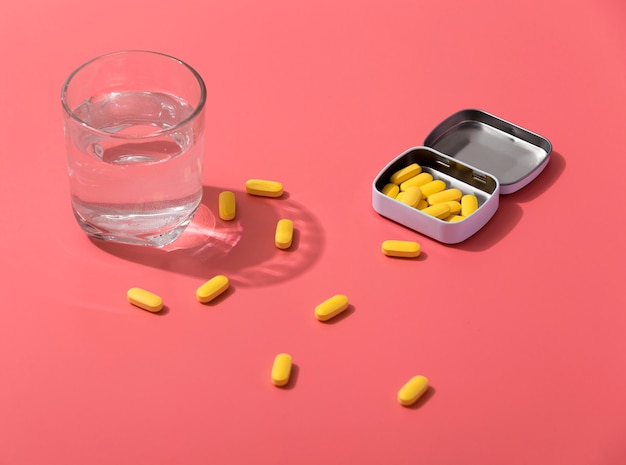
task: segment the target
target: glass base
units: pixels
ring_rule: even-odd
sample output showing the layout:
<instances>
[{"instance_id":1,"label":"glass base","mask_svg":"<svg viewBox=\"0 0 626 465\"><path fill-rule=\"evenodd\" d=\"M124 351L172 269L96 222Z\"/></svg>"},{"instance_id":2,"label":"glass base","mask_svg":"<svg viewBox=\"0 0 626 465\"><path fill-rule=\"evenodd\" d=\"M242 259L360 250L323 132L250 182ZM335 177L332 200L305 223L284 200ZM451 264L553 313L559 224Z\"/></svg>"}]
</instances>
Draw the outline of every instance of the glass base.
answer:
<instances>
[{"instance_id":1,"label":"glass base","mask_svg":"<svg viewBox=\"0 0 626 465\"><path fill-rule=\"evenodd\" d=\"M193 218L195 211L184 220L173 228L166 231L161 231L149 233L127 234L116 231L106 230L86 221L83 217L74 210L75 217L80 226L87 235L93 238L100 240L125 244L152 247L163 247L173 242L181 236Z\"/></svg>"}]
</instances>

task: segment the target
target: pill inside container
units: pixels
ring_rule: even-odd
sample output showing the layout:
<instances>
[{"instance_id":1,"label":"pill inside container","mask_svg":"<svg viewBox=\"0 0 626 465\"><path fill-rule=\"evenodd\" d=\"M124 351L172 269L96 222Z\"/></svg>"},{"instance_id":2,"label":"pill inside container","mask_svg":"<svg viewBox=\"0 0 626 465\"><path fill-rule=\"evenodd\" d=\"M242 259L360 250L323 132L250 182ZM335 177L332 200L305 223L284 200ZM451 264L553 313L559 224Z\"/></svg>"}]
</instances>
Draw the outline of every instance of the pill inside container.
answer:
<instances>
[{"instance_id":1,"label":"pill inside container","mask_svg":"<svg viewBox=\"0 0 626 465\"><path fill-rule=\"evenodd\" d=\"M427 137L423 145L410 148L389 162L379 173L374 180L372 188L372 202L374 210L385 217L441 242L450 244L462 242L480 230L494 215L499 205L499 195L515 192L534 180L548 164L552 146L548 140L519 126L480 110L469 109L457 112L440 123ZM469 216L449 221L429 215L418 208L414 208L386 194L391 177L396 173L416 162L424 172L431 174L433 179L445 181L447 189L457 188L465 195L474 195L478 201L478 209Z\"/></svg>"}]
</instances>

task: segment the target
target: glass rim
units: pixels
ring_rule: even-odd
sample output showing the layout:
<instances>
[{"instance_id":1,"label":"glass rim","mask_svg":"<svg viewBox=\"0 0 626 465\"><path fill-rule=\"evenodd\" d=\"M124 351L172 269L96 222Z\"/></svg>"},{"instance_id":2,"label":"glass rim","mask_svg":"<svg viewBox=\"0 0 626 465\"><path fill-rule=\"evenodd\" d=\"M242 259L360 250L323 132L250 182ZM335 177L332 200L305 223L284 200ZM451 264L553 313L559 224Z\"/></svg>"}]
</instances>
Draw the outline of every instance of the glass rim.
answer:
<instances>
[{"instance_id":1,"label":"glass rim","mask_svg":"<svg viewBox=\"0 0 626 465\"><path fill-rule=\"evenodd\" d=\"M174 131L194 120L203 110L206 102L206 87L204 81L201 76L194 68L184 61L173 56L163 53L154 51L137 49L138 50L121 50L100 55L88 60L78 67L67 77L62 86L61 93L61 102L64 110L67 116L91 131L112 138L128 139L147 138L160 135ZM169 128L156 130L147 134L140 135L111 133L94 127L76 115L67 102L68 89L73 78L81 71L91 64L104 58L125 54L143 54L159 56L174 61L185 67L195 77L200 89L200 95L198 103L191 114L184 119Z\"/></svg>"}]
</instances>

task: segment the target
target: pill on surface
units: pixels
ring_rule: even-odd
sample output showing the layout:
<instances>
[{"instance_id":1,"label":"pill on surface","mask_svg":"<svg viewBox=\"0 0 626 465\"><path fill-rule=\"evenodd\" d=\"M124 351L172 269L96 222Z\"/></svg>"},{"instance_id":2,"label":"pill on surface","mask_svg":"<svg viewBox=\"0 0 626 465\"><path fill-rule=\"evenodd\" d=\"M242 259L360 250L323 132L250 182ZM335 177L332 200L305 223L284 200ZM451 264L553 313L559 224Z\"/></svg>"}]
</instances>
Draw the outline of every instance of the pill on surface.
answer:
<instances>
[{"instance_id":1,"label":"pill on surface","mask_svg":"<svg viewBox=\"0 0 626 465\"><path fill-rule=\"evenodd\" d=\"M278 197L282 196L283 192L283 186L280 182L267 180L255 179L249 179L245 185L247 193L253 195L267 197Z\"/></svg>"},{"instance_id":2,"label":"pill on surface","mask_svg":"<svg viewBox=\"0 0 626 465\"><path fill-rule=\"evenodd\" d=\"M392 175L389 182L394 184L399 185L409 179L421 173L422 169L417 163L414 163L396 172Z\"/></svg>"},{"instance_id":3,"label":"pill on surface","mask_svg":"<svg viewBox=\"0 0 626 465\"><path fill-rule=\"evenodd\" d=\"M273 384L280 387L287 385L289 381L291 373L292 367L292 358L289 354L281 353L275 357L271 373L271 379Z\"/></svg>"},{"instance_id":4,"label":"pill on surface","mask_svg":"<svg viewBox=\"0 0 626 465\"><path fill-rule=\"evenodd\" d=\"M338 315L344 311L348 308L349 304L348 298L344 295L339 294L334 296L318 305L315 309L315 315L317 319L321 321L325 321L330 319Z\"/></svg>"},{"instance_id":5,"label":"pill on surface","mask_svg":"<svg viewBox=\"0 0 626 465\"><path fill-rule=\"evenodd\" d=\"M198 301L202 303L206 303L211 301L220 295L228 289L229 285L229 280L226 276L222 275L217 275L206 282L197 289L196 294Z\"/></svg>"},{"instance_id":6,"label":"pill on surface","mask_svg":"<svg viewBox=\"0 0 626 465\"><path fill-rule=\"evenodd\" d=\"M448 201L443 203L449 206L450 208L450 213L451 215L455 215L460 214L461 209L461 205L459 201Z\"/></svg>"},{"instance_id":7,"label":"pill on surface","mask_svg":"<svg viewBox=\"0 0 626 465\"><path fill-rule=\"evenodd\" d=\"M399 403L405 406L409 406L415 403L428 389L428 379L423 376L419 375L412 378L398 391L397 398Z\"/></svg>"},{"instance_id":8,"label":"pill on surface","mask_svg":"<svg viewBox=\"0 0 626 465\"><path fill-rule=\"evenodd\" d=\"M420 187L432 181L434 177L429 173L423 172L405 181L400 184L400 190L405 191L409 187L413 186Z\"/></svg>"},{"instance_id":9,"label":"pill on surface","mask_svg":"<svg viewBox=\"0 0 626 465\"><path fill-rule=\"evenodd\" d=\"M400 190L400 189L397 184L389 183L382 188L382 193L390 197L395 198L398 194Z\"/></svg>"},{"instance_id":10,"label":"pill on surface","mask_svg":"<svg viewBox=\"0 0 626 465\"><path fill-rule=\"evenodd\" d=\"M440 204L436 204L428 207L420 211L427 214L428 214L437 218L442 219L446 218L450 213L450 207L444 203Z\"/></svg>"},{"instance_id":11,"label":"pill on surface","mask_svg":"<svg viewBox=\"0 0 626 465\"><path fill-rule=\"evenodd\" d=\"M476 196L470 194L464 195L461 199L461 215L466 216L470 215L478 209L478 200Z\"/></svg>"},{"instance_id":12,"label":"pill on surface","mask_svg":"<svg viewBox=\"0 0 626 465\"><path fill-rule=\"evenodd\" d=\"M462 197L462 193L459 189L455 188L450 188L427 196L427 200L430 205L433 205L450 201L459 201Z\"/></svg>"},{"instance_id":13,"label":"pill on surface","mask_svg":"<svg viewBox=\"0 0 626 465\"><path fill-rule=\"evenodd\" d=\"M127 293L127 298L130 303L145 310L155 313L160 311L163 307L163 301L161 297L143 289L134 287L128 290Z\"/></svg>"},{"instance_id":14,"label":"pill on surface","mask_svg":"<svg viewBox=\"0 0 626 465\"><path fill-rule=\"evenodd\" d=\"M293 222L288 219L280 219L277 223L275 234L275 244L277 248L281 249L285 249L289 248L292 244L293 234Z\"/></svg>"},{"instance_id":15,"label":"pill on surface","mask_svg":"<svg viewBox=\"0 0 626 465\"><path fill-rule=\"evenodd\" d=\"M403 203L412 207L416 207L422 197L422 194L420 188L415 186L410 186L407 190L403 192L403 194L400 198L396 197L396 199Z\"/></svg>"},{"instance_id":16,"label":"pill on surface","mask_svg":"<svg viewBox=\"0 0 626 465\"><path fill-rule=\"evenodd\" d=\"M442 191L446 189L446 185L444 181L440 180L434 180L420 187L421 188L423 196L427 198L433 194Z\"/></svg>"},{"instance_id":17,"label":"pill on surface","mask_svg":"<svg viewBox=\"0 0 626 465\"><path fill-rule=\"evenodd\" d=\"M229 221L235 218L236 212L236 202L234 193L230 191L224 191L219 194L218 201L218 205L219 217L223 220Z\"/></svg>"},{"instance_id":18,"label":"pill on surface","mask_svg":"<svg viewBox=\"0 0 626 465\"><path fill-rule=\"evenodd\" d=\"M382 243L382 252L386 255L392 257L397 257L410 258L419 256L420 252L420 246L417 242L411 241L391 240L387 240Z\"/></svg>"}]
</instances>

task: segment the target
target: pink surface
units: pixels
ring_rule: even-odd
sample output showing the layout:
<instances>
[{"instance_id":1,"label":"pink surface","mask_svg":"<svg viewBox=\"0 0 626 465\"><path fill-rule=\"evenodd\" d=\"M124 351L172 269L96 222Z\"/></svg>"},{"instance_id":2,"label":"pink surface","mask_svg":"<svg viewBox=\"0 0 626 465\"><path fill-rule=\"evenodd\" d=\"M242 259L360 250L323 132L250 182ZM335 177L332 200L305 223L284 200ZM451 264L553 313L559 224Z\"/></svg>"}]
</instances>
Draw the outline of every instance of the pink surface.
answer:
<instances>
[{"instance_id":1,"label":"pink surface","mask_svg":"<svg viewBox=\"0 0 626 465\"><path fill-rule=\"evenodd\" d=\"M0 240L3 271L0 318L0 465L246 464L519 464L618 465L626 463L626 299L624 291L624 128L626 124L626 8L621 0L500 2L493 1L177 1L41 2L25 0L4 5L0 16L2 75L0 190L3 217ZM94 243L79 230L69 206L59 94L65 75L92 56L125 48L153 49L185 59L203 75L209 90L204 204L191 228L169 253ZM549 166L529 187L502 199L496 216L475 236L458 246L445 246L380 217L371 207L371 182L384 164L409 147L421 144L430 130L449 114L467 107L480 108L550 138L555 149ZM413 409L400 406L395 399L398 388L417 373L429 377L432 389ZM220 272L231 277L232 289L212 305L200 305L193 294L202 282ZM167 309L159 316L129 306L124 293L135 285L163 296ZM324 325L312 316L315 305L339 292L350 297L348 314ZM389 259L379 252L384 239L418 240L424 252L418 260ZM277 200L247 197L244 180L254 177L283 181L287 195ZM287 390L270 384L271 365L278 352L290 352L297 367ZM273 246L273 225L281 217L293 218L298 233L292 251L280 251ZM233 224L216 220L216 197L222 188L236 191L240 214Z\"/></svg>"}]
</instances>

